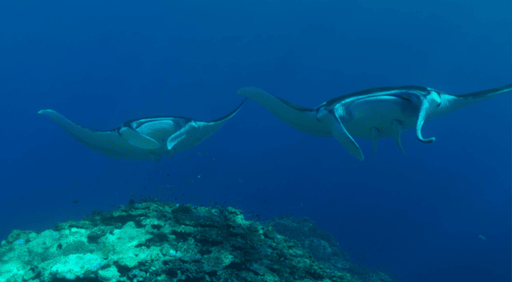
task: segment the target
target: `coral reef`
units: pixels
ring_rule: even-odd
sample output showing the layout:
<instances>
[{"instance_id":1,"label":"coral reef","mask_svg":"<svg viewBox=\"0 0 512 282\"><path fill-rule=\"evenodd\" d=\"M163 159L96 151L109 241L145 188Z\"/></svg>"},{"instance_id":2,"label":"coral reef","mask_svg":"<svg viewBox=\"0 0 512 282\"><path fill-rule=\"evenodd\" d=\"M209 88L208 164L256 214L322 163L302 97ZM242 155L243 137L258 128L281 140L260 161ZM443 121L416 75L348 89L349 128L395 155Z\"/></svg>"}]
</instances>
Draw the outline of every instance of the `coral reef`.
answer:
<instances>
[{"instance_id":1,"label":"coral reef","mask_svg":"<svg viewBox=\"0 0 512 282\"><path fill-rule=\"evenodd\" d=\"M342 272L348 273L364 282L391 282L391 280L386 274L373 270L361 267L350 262L347 254L341 251L338 243L331 234L321 230L315 222L308 218L303 218L283 216L278 218L267 221L266 224L272 226L276 232L290 239L297 241L301 247L309 251L314 258L329 267Z\"/></svg>"},{"instance_id":2,"label":"coral reef","mask_svg":"<svg viewBox=\"0 0 512 282\"><path fill-rule=\"evenodd\" d=\"M233 208L215 207L195 207L187 205L165 204L154 200L141 203L129 205L107 213L96 211L82 220L56 224L55 228L38 234L34 232L15 230L0 245L0 281L11 282L25 281L42 282L80 281L84 282L145 281L180 281L184 282L215 281L252 281L256 282L287 281L311 282L315 281L350 282L362 281L357 276L320 262L326 255L315 254L301 247L298 242L277 233L272 226L246 221L241 212ZM313 239L309 241L309 250L325 248L324 243Z\"/></svg>"}]
</instances>

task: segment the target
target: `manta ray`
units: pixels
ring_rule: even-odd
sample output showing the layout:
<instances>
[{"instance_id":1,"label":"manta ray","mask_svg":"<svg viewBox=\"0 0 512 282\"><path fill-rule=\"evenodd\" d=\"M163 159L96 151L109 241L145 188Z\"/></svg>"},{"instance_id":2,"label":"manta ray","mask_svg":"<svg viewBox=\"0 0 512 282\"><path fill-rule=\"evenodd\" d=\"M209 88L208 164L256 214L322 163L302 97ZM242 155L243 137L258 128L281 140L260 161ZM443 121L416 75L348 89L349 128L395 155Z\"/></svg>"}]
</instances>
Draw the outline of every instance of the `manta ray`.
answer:
<instances>
[{"instance_id":1,"label":"manta ray","mask_svg":"<svg viewBox=\"0 0 512 282\"><path fill-rule=\"evenodd\" d=\"M389 137L394 137L399 148L404 152L401 142L400 136L402 132L415 128L417 140L426 143L435 142L435 137L424 138L421 131L423 124L435 118L512 90L512 83L501 87L460 95L451 95L431 88L420 86L406 86L374 88L353 93L331 99L313 109L299 106L272 95L255 87L247 87L239 89L237 93L255 101L270 111L282 120L294 128L313 135L327 137L335 137L348 152L360 160L364 160L363 153L353 137L372 139L374 152L376 152L378 138Z\"/></svg>"},{"instance_id":2,"label":"manta ray","mask_svg":"<svg viewBox=\"0 0 512 282\"><path fill-rule=\"evenodd\" d=\"M114 129L106 131L98 131L83 127L69 120L62 115L55 111L50 109L41 110L37 112L50 118L72 137L85 146L97 152L113 158L127 160L151 160L155 159L159 160L163 156L169 156L175 153L183 151L193 147L197 145L209 137L238 112L246 100L245 98L242 103L230 113L225 116L212 121L200 121L185 117L168 116L156 117L149 117L130 120L124 123L120 126Z\"/></svg>"}]
</instances>

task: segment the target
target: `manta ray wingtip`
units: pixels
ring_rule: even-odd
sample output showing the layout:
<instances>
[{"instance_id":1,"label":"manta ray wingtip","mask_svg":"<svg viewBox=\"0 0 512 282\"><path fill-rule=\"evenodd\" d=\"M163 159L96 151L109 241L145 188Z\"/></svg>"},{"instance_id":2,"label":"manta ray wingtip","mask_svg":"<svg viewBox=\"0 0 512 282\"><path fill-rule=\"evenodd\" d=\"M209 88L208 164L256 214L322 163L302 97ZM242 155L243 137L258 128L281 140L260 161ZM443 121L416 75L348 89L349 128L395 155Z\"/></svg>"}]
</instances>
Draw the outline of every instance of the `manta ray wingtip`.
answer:
<instances>
[{"instance_id":1,"label":"manta ray wingtip","mask_svg":"<svg viewBox=\"0 0 512 282\"><path fill-rule=\"evenodd\" d=\"M45 114L49 113L54 112L53 110L49 109L43 109L41 110L40 110L36 113L41 114Z\"/></svg>"}]
</instances>

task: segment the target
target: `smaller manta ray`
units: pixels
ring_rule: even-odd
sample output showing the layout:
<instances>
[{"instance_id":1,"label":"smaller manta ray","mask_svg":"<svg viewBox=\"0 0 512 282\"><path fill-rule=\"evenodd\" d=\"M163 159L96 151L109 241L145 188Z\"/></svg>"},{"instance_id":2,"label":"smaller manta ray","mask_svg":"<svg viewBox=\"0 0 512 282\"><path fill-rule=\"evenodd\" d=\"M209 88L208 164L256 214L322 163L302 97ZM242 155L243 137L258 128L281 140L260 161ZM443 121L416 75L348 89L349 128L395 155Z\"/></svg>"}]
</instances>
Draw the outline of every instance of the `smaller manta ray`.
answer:
<instances>
[{"instance_id":1,"label":"smaller manta ray","mask_svg":"<svg viewBox=\"0 0 512 282\"><path fill-rule=\"evenodd\" d=\"M174 153L184 151L197 145L209 137L238 112L241 107L246 100L246 98L237 108L227 115L218 119L209 122L194 120L189 118L168 116L160 117L151 117L131 120L112 130L106 131L98 131L89 129L76 124L67 119L56 111L48 109L38 111L38 113L49 117L72 137L87 147L102 154L113 158L127 160L151 160L155 159L159 160L163 156L169 156Z\"/></svg>"},{"instance_id":2,"label":"smaller manta ray","mask_svg":"<svg viewBox=\"0 0 512 282\"><path fill-rule=\"evenodd\" d=\"M335 137L344 147L347 151L360 160L364 159L362 151L352 137L372 139L374 152L376 152L377 140L384 137L394 137L398 146L403 151L400 136L402 132L415 128L417 139L422 142L429 143L435 141L435 137L423 138L421 131L423 124L432 119L512 90L512 84L501 87L455 96L431 88L419 86L408 86L373 88L334 98L313 109L301 107L274 96L260 89L253 87L240 88L236 93L252 99L267 109L294 128L313 135L327 137Z\"/></svg>"}]
</instances>

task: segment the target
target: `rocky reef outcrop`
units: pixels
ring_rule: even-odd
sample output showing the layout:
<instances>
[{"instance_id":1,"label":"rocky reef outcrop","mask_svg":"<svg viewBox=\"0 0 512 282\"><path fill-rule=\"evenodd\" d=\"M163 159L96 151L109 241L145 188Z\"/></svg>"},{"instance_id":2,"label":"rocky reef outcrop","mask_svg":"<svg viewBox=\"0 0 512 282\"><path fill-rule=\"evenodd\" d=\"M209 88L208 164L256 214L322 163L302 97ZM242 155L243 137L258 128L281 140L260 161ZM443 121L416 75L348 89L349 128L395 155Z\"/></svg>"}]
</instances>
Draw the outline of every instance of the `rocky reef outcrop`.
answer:
<instances>
[{"instance_id":1,"label":"rocky reef outcrop","mask_svg":"<svg viewBox=\"0 0 512 282\"><path fill-rule=\"evenodd\" d=\"M145 281L176 281L189 282L212 281L262 282L285 281L312 282L316 281L351 282L362 281L359 276L343 271L343 267L333 267L314 257L307 246L277 233L272 225L247 221L238 209L219 207L196 207L188 205L166 204L154 200L125 206L110 212L96 211L82 220L56 224L54 229L39 233L15 230L0 245L0 281L11 282L25 281L42 282L80 281L84 282ZM324 244L313 238L308 245Z\"/></svg>"},{"instance_id":2,"label":"rocky reef outcrop","mask_svg":"<svg viewBox=\"0 0 512 282\"><path fill-rule=\"evenodd\" d=\"M276 232L290 239L297 241L301 247L309 251L312 256L317 260L321 262L326 266L341 272L347 273L363 282L391 282L391 280L386 274L351 263L347 254L341 251L339 244L330 233L324 231L312 220L308 218L293 217L287 216L284 216L264 222L272 227Z\"/></svg>"}]
</instances>

